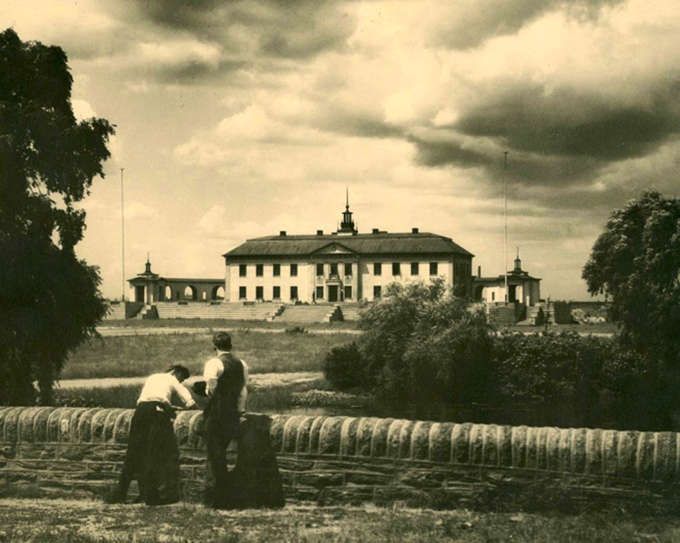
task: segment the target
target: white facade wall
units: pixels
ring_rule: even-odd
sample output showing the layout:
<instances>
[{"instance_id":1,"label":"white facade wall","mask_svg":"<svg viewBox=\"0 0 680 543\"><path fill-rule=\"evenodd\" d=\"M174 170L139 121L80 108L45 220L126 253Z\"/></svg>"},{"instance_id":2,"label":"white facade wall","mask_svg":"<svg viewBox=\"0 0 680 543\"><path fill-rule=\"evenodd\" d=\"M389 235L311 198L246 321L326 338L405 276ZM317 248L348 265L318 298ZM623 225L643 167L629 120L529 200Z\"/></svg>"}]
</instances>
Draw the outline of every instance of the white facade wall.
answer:
<instances>
[{"instance_id":1,"label":"white facade wall","mask_svg":"<svg viewBox=\"0 0 680 543\"><path fill-rule=\"evenodd\" d=\"M273 298L273 286L279 286L281 293L280 302L291 303L290 286L296 286L298 290L298 301L310 303L313 301L324 302L328 301L328 288L329 284L338 286L343 291L345 285L352 285L352 297L344 301L355 302L365 299L370 301L374 299L375 287L380 285L382 294L387 285L393 282L407 283L417 281L427 281L435 277L442 277L447 286L452 286L454 278L454 267L451 258L438 259L419 257L408 258L370 257L357 259L356 255L350 255L345 259L334 256L327 259L319 257L314 261L298 261L298 277L290 276L290 265L292 261L280 262L280 276L273 276L274 262L262 260L254 260L246 262L246 277L240 276L240 264L231 262L227 266L227 295L224 301L256 301L256 287L262 287L264 301L278 301ZM338 272L339 282L328 282L332 263L338 263ZM324 264L324 277L317 276L316 263ZM437 262L437 275L430 275L430 262ZM345 266L348 262L352 264L352 276L345 276ZM397 275L393 275L392 263L399 263L401 272ZM379 262L382 266L381 275L375 275L374 264ZM411 263L418 263L418 275L411 273ZM263 276L256 275L257 263L263 266ZM317 287L323 287L323 298L317 298L316 293ZM239 297L240 287L246 287L246 298ZM344 297L339 296L338 301Z\"/></svg>"},{"instance_id":2,"label":"white facade wall","mask_svg":"<svg viewBox=\"0 0 680 543\"><path fill-rule=\"evenodd\" d=\"M250 261L246 263L246 277L240 276L240 265L235 263L227 264L227 274L228 296L225 301L235 302L242 301L256 301L257 287L262 287L263 293L262 299L268 301L280 301L286 303L291 303L291 287L297 287L299 300L304 301L311 300L314 268L310 263L298 261L277 262L280 266L280 276L274 276L274 262L261 260L263 261ZM273 287L280 286L280 299L274 299ZM291 276L291 264L297 263L297 276ZM258 277L256 273L258 263L263 266L263 275ZM240 287L246 287L246 298L240 297Z\"/></svg>"},{"instance_id":3,"label":"white facade wall","mask_svg":"<svg viewBox=\"0 0 680 543\"><path fill-rule=\"evenodd\" d=\"M380 285L382 293L388 284L395 282L403 284L420 281L426 282L435 277L443 278L447 286L451 286L453 282L453 267L450 260L446 259L439 260L430 258L415 257L407 260L401 258L377 257L372 259L362 259L361 270L362 298L371 301L375 299L375 287ZM430 275L430 262L437 262L437 275ZM392 263L400 263L400 275L393 275ZM418 275L411 274L411 263L419 263ZM374 265L381 262L382 268L381 275L376 275Z\"/></svg>"}]
</instances>

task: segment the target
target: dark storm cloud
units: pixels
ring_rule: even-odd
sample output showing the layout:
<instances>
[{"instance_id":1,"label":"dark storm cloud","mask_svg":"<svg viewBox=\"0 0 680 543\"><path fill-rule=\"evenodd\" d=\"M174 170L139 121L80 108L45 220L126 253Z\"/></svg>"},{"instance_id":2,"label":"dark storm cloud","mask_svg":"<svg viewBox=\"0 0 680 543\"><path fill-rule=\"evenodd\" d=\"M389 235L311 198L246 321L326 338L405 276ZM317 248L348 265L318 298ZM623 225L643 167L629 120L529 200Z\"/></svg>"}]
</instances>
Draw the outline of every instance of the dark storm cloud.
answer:
<instances>
[{"instance_id":1,"label":"dark storm cloud","mask_svg":"<svg viewBox=\"0 0 680 543\"><path fill-rule=\"evenodd\" d=\"M464 110L455 124L409 138L417 147L417 159L422 165L436 167L452 165L464 168L482 168L492 176L501 169L502 150L508 150L512 158L512 168L508 173L508 180L518 185L555 186L582 185L590 183L606 168L625 160L647 156L680 133L680 79L651 84L649 91L637 93L635 101L632 97L615 99L589 93L580 93L570 88L562 88L547 92L542 86L522 84L494 96L492 92L480 92L485 98Z\"/></svg>"},{"instance_id":2,"label":"dark storm cloud","mask_svg":"<svg viewBox=\"0 0 680 543\"><path fill-rule=\"evenodd\" d=\"M170 30L189 32L197 39L213 41L220 44L225 50L237 51L244 45L239 42L238 34L244 28L258 45L255 54L270 57L298 59L311 58L325 51L341 48L354 30L355 20L339 9L336 3L329 0L319 1L283 0L201 0L189 2L182 0L157 0L144 3L138 7L144 17L153 24Z\"/></svg>"},{"instance_id":3,"label":"dark storm cloud","mask_svg":"<svg viewBox=\"0 0 680 543\"><path fill-rule=\"evenodd\" d=\"M476 46L493 37L514 34L524 26L546 13L562 9L571 16L580 19L596 19L602 7L620 4L626 0L484 0L476 2L469 2L466 9L462 3L452 3L453 16L444 18L437 24L433 36L433 41L438 45L454 49L467 49Z\"/></svg>"},{"instance_id":4,"label":"dark storm cloud","mask_svg":"<svg viewBox=\"0 0 680 543\"><path fill-rule=\"evenodd\" d=\"M515 184L538 185L563 185L567 183L582 183L589 179L590 175L602 166L604 162L585 156L576 161L568 157L553 156L534 153L516 152L510 149L512 168L508 170L507 179ZM465 168L481 168L487 171L490 179L499 179L503 168L503 154L496 145L486 145L482 142L474 146L465 145L457 138L433 141L425 137L410 136L409 140L415 144L418 152L417 161L423 166L438 167L449 165Z\"/></svg>"},{"instance_id":5,"label":"dark storm cloud","mask_svg":"<svg viewBox=\"0 0 680 543\"><path fill-rule=\"evenodd\" d=\"M248 67L248 63L242 61L228 60L221 60L217 65L199 60L192 59L173 64L165 65L158 64L138 70L139 74L145 76L150 76L160 82L181 85L194 84L218 79L225 75L234 73L244 68Z\"/></svg>"},{"instance_id":6,"label":"dark storm cloud","mask_svg":"<svg viewBox=\"0 0 680 543\"><path fill-rule=\"evenodd\" d=\"M676 83L665 88L653 89L637 103L618 102L609 98L581 93L569 88L558 89L548 93L540 86L518 88L466 112L456 124L455 128L462 133L471 136L497 138L513 149L549 155L589 157L599 160L609 161L643 155L679 129L680 123L676 103L680 95L680 88Z\"/></svg>"}]
</instances>

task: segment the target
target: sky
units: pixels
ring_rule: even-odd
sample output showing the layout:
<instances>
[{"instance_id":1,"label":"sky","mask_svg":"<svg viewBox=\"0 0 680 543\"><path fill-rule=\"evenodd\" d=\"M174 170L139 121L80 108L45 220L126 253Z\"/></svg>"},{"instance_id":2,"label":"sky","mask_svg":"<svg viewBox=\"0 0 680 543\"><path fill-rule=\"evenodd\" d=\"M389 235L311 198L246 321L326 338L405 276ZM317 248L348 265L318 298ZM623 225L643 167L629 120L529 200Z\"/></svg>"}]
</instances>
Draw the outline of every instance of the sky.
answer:
<instances>
[{"instance_id":1,"label":"sky","mask_svg":"<svg viewBox=\"0 0 680 543\"><path fill-rule=\"evenodd\" d=\"M76 252L90 264L100 267L103 294L114 299L123 293L122 199L125 213L125 277L142 272L149 253L154 272L169 277L224 277L223 254L249 238L280 233L305 234L336 231L347 193L359 231L410 232L411 227L447 236L475 255L472 267L486 277L504 273L505 185L507 197L507 265L510 270L518 247L524 270L542 279L541 296L554 299L589 300L581 270L610 213L649 188L680 196L680 7L676 0L474 0L441 1L241 0L49 0L6 0L0 4L0 30L12 26L21 39L61 46L67 54L74 82L72 100L78 118L102 117L117 125L103 179L97 179L81 207L87 211L87 231Z\"/></svg>"}]
</instances>

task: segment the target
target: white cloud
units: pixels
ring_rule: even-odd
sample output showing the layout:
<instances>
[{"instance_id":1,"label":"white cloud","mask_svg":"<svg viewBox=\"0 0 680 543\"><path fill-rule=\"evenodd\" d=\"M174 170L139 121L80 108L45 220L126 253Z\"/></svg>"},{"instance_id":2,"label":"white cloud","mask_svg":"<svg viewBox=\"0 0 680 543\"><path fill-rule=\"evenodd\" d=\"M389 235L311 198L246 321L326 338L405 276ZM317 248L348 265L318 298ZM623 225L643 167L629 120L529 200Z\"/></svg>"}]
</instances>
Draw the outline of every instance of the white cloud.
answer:
<instances>
[{"instance_id":1,"label":"white cloud","mask_svg":"<svg viewBox=\"0 0 680 543\"><path fill-rule=\"evenodd\" d=\"M87 119L98 116L92 107L88 102L84 100L74 99L72 102L73 111L76 119L81 120Z\"/></svg>"},{"instance_id":2,"label":"white cloud","mask_svg":"<svg viewBox=\"0 0 680 543\"><path fill-rule=\"evenodd\" d=\"M226 220L228 217L226 209L220 205L213 205L201 218L198 223L199 228L206 234L213 236L224 236L226 232Z\"/></svg>"},{"instance_id":3,"label":"white cloud","mask_svg":"<svg viewBox=\"0 0 680 543\"><path fill-rule=\"evenodd\" d=\"M126 221L131 221L147 219L154 218L158 216L158 212L154 209L143 203L139 202L134 202L125 205L125 217Z\"/></svg>"}]
</instances>

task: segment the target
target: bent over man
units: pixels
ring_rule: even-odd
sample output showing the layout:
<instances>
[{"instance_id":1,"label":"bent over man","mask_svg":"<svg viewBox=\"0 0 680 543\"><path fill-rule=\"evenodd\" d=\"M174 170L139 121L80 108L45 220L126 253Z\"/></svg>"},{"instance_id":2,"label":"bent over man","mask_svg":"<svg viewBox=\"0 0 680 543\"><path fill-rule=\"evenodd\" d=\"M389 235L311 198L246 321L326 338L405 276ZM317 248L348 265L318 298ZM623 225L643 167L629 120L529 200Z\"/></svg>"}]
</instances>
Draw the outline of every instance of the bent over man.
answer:
<instances>
[{"instance_id":1,"label":"bent over man","mask_svg":"<svg viewBox=\"0 0 680 543\"><path fill-rule=\"evenodd\" d=\"M173 398L178 398L180 403L189 408L195 405L192 395L181 383L190 376L189 370L181 365L174 365L164 373L153 374L145 381L131 424L127 452L118 484L111 501L121 503L125 501L130 483L133 479L137 479L140 493L139 499L148 505L155 505L179 502L179 450L173 427L175 412L171 403Z\"/></svg>"},{"instance_id":2,"label":"bent over man","mask_svg":"<svg viewBox=\"0 0 680 543\"><path fill-rule=\"evenodd\" d=\"M248 367L243 361L231 353L232 345L230 334L218 331L213 337L213 344L216 356L207 362L204 369L204 376L208 398L208 403L204 411L208 466L206 480L205 505L215 508L227 508L233 503L238 490L229 485L226 452L227 448L231 441L239 436L240 419L245 415L247 392Z\"/></svg>"}]
</instances>

